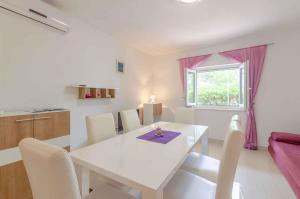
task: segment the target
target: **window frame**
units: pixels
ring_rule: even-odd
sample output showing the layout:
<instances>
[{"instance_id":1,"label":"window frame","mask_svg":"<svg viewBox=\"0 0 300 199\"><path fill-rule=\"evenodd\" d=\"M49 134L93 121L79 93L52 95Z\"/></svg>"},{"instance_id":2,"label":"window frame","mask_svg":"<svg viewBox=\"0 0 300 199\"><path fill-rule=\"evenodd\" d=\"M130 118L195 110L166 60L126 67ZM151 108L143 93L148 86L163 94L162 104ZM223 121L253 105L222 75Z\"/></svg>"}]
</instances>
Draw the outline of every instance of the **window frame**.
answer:
<instances>
[{"instance_id":1,"label":"window frame","mask_svg":"<svg viewBox=\"0 0 300 199\"><path fill-rule=\"evenodd\" d=\"M186 87L185 89L186 101L186 106L190 107L193 106L193 107L197 105L197 70L190 69L186 69L185 72L185 77L186 85L185 83ZM190 102L189 100L188 91L189 91L187 87L188 75L189 73L193 73L195 79L194 80L194 102Z\"/></svg>"},{"instance_id":2,"label":"window frame","mask_svg":"<svg viewBox=\"0 0 300 199\"><path fill-rule=\"evenodd\" d=\"M242 111L246 111L248 104L247 94L248 76L247 67L248 63L232 63L230 64L217 65L209 66L199 67L194 70L196 73L195 89L196 89L195 95L196 103L195 105L190 105L188 102L188 94L187 96L188 91L186 87L186 106L189 107L193 107L197 109L210 110L223 110ZM203 105L199 105L197 101L197 76L199 72L204 71L212 71L230 69L237 69L237 68L241 69L243 68L244 69L243 73L244 77L244 90L243 97L244 101L243 106L238 107L230 106L217 106ZM187 78L185 82L187 86ZM187 70L191 71L191 68ZM188 73L186 70L186 74Z\"/></svg>"}]
</instances>

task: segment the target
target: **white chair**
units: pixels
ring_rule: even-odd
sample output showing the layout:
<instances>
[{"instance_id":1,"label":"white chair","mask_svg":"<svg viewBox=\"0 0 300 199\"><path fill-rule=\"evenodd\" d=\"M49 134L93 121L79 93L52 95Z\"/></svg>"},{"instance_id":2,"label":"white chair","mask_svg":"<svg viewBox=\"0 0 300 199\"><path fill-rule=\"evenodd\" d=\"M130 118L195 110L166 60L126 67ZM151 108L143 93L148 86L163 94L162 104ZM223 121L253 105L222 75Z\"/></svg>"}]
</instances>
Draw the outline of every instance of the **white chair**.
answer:
<instances>
[{"instance_id":1,"label":"white chair","mask_svg":"<svg viewBox=\"0 0 300 199\"><path fill-rule=\"evenodd\" d=\"M175 111L175 122L177 123L194 124L195 124L195 110L192 108L181 107L177 107Z\"/></svg>"},{"instance_id":2,"label":"white chair","mask_svg":"<svg viewBox=\"0 0 300 199\"><path fill-rule=\"evenodd\" d=\"M186 159L184 163L181 168L182 169L200 176L207 179L208 180L213 182L217 182L217 177L219 172L220 162L220 161L211 157L194 152L191 152ZM232 125L241 125L240 118L238 115L234 115L231 120L230 127L228 127L232 129ZM223 150L223 157L226 152L228 146L224 143ZM227 137L230 136L230 131L226 136L225 140L230 138Z\"/></svg>"},{"instance_id":3,"label":"white chair","mask_svg":"<svg viewBox=\"0 0 300 199\"><path fill-rule=\"evenodd\" d=\"M125 134L126 133L130 131L137 130L135 129L141 128L141 124L139 119L137 111L135 109L131 109L129 110L125 110L120 113L122 123Z\"/></svg>"},{"instance_id":4,"label":"white chair","mask_svg":"<svg viewBox=\"0 0 300 199\"><path fill-rule=\"evenodd\" d=\"M86 118L87 135L88 139L88 143L89 145L97 143L113 137L116 136L116 132L115 128L114 119L112 113L103 113L105 114L100 114L88 116ZM97 174L94 172L90 172L90 186L93 188L99 185L99 183L101 184L106 183L117 187L121 189L122 185L116 182L109 180L102 176Z\"/></svg>"},{"instance_id":5,"label":"white chair","mask_svg":"<svg viewBox=\"0 0 300 199\"><path fill-rule=\"evenodd\" d=\"M224 199L237 198L233 196L233 192L238 190L238 185L233 182L238 161L240 153L242 146L243 138L243 134L240 128L240 123L237 121L231 121L230 130L225 140L223 154L220 163L219 170L216 183L207 180L199 176L184 170L179 170L167 185L164 191L164 199L189 199L193 198L206 199ZM234 193L235 195L239 194Z\"/></svg>"},{"instance_id":6,"label":"white chair","mask_svg":"<svg viewBox=\"0 0 300 199\"><path fill-rule=\"evenodd\" d=\"M32 138L25 138L20 142L19 146L31 187L33 196L34 199L81 199L78 183L73 163L68 153L63 149L40 141ZM133 197L112 187L103 184L103 186L99 187L91 192L85 199L134 199Z\"/></svg>"},{"instance_id":7,"label":"white chair","mask_svg":"<svg viewBox=\"0 0 300 199\"><path fill-rule=\"evenodd\" d=\"M105 114L100 114L88 116L86 118L86 125L87 129L88 141L89 145L97 143L106 140L115 136L116 136L116 133L114 119L112 113L103 113ZM104 183L112 186L126 192L132 192L134 196L135 195L140 194L135 190L130 188L122 184L104 177L94 172L90 172L90 184L91 188L94 188Z\"/></svg>"},{"instance_id":8,"label":"white chair","mask_svg":"<svg viewBox=\"0 0 300 199\"><path fill-rule=\"evenodd\" d=\"M116 134L114 119L112 113L107 113L103 114L100 114L89 116L86 117L86 125L87 129L88 141L89 144L93 144L113 137L117 135Z\"/></svg>"}]
</instances>

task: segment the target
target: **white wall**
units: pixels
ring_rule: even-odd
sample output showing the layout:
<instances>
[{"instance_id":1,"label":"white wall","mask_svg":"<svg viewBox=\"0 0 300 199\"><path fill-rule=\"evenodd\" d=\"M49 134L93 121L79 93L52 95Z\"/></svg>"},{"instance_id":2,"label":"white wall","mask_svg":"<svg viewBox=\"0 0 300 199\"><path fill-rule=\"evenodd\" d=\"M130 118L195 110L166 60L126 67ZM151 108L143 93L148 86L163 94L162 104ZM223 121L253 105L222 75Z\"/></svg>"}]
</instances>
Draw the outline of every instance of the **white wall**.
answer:
<instances>
[{"instance_id":1,"label":"white wall","mask_svg":"<svg viewBox=\"0 0 300 199\"><path fill-rule=\"evenodd\" d=\"M179 106L183 106L185 103L180 80L177 59L179 58L218 52L250 46L257 44L262 44L272 42L276 44L269 46L265 62L264 69L255 105L259 144L266 147L268 138L271 131L283 131L296 132L300 133L300 94L299 89L300 81L299 77L300 71L299 57L300 35L300 28L296 26L291 27L284 27L280 30L276 29L242 37L208 48L201 48L190 50L185 52L157 57L153 73L154 83L152 92L165 104L171 107ZM240 114L245 125L246 112L219 111L213 110L197 110L197 123L208 125L210 129L210 137L218 139L223 139L231 116L236 113ZM218 64L231 63L232 61L215 54L203 65L213 65Z\"/></svg>"},{"instance_id":2,"label":"white wall","mask_svg":"<svg viewBox=\"0 0 300 199\"><path fill-rule=\"evenodd\" d=\"M103 112L116 112L122 109L133 108L148 98L149 94L148 84L150 77L149 67L150 57L143 54L135 50L125 47L111 37L84 23L74 18L70 19L71 29L69 33L63 34L55 31L45 26L0 9L0 110L26 110L36 108L59 107L67 108L71 110L71 141L72 147L76 147L86 142L86 132L84 120L85 115ZM66 87L72 84L87 84L98 85L102 87L115 87L120 88L117 92L116 99L110 100L101 100L81 101L77 99L79 93L76 89ZM125 74L117 74L115 71L115 62L117 58L125 63Z\"/></svg>"},{"instance_id":3,"label":"white wall","mask_svg":"<svg viewBox=\"0 0 300 199\"><path fill-rule=\"evenodd\" d=\"M116 112L122 109L135 107L139 104L146 101L151 93L155 94L160 101L171 107L182 106L184 102L179 75L177 58L216 52L264 43L275 42L268 50L263 74L256 102L256 115L259 141L259 145L266 145L268 136L272 130L283 131L300 132L300 111L299 107L300 95L298 86L299 82L300 67L299 65L300 27L287 28L259 33L239 38L208 48L196 48L185 52L162 56L154 58L122 45L111 37L76 19L71 19L71 31L66 34L59 33L47 27L7 12L0 9L0 110L19 110L50 107L63 107L71 110L71 128L72 146L76 147L86 142L86 131L84 121L85 115L103 112ZM211 138L223 139L227 128L227 124L234 112L227 111L197 110L197 123L209 125ZM77 99L78 93L76 89L68 88L69 84L92 84L107 87L118 87L117 98L112 100L81 101ZM230 63L230 61L215 54L205 65ZM115 59L123 61L126 65L125 74L116 74L115 69ZM245 121L245 112L238 112L241 116Z\"/></svg>"}]
</instances>

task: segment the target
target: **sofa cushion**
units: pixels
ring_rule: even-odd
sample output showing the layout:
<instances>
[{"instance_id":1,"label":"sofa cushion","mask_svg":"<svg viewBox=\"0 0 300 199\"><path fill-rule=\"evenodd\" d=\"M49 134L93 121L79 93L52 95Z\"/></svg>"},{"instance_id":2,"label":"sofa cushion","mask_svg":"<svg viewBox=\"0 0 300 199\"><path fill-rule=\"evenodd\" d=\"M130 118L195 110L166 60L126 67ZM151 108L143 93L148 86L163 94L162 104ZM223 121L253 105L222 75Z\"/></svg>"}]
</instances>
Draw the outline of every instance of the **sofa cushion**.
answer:
<instances>
[{"instance_id":1,"label":"sofa cushion","mask_svg":"<svg viewBox=\"0 0 300 199\"><path fill-rule=\"evenodd\" d=\"M287 179L298 197L300 198L300 145L288 144L289 143L278 142L270 138L269 141L269 150L272 156L279 167Z\"/></svg>"},{"instance_id":2,"label":"sofa cushion","mask_svg":"<svg viewBox=\"0 0 300 199\"><path fill-rule=\"evenodd\" d=\"M272 132L271 134L271 138L276 141L281 142L292 144L300 145L300 134L296 134L281 132Z\"/></svg>"}]
</instances>

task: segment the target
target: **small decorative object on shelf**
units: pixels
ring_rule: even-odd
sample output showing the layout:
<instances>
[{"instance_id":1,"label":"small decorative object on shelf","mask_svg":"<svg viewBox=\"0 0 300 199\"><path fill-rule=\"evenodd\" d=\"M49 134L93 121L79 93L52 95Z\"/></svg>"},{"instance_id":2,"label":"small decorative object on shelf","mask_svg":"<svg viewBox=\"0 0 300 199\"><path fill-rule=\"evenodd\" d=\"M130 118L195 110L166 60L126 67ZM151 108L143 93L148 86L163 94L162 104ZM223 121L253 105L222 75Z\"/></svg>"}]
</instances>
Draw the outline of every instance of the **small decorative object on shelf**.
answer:
<instances>
[{"instance_id":1,"label":"small decorative object on shelf","mask_svg":"<svg viewBox=\"0 0 300 199\"><path fill-rule=\"evenodd\" d=\"M155 135L159 137L163 137L164 135L164 134L163 130L159 127L158 126L155 130Z\"/></svg>"},{"instance_id":2,"label":"small decorative object on shelf","mask_svg":"<svg viewBox=\"0 0 300 199\"><path fill-rule=\"evenodd\" d=\"M85 96L85 98L92 98L92 95L90 93L86 93Z\"/></svg>"},{"instance_id":3,"label":"small decorative object on shelf","mask_svg":"<svg viewBox=\"0 0 300 199\"><path fill-rule=\"evenodd\" d=\"M101 98L101 89L97 89L96 92L96 96L97 98Z\"/></svg>"}]
</instances>

